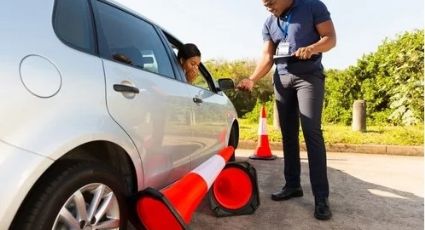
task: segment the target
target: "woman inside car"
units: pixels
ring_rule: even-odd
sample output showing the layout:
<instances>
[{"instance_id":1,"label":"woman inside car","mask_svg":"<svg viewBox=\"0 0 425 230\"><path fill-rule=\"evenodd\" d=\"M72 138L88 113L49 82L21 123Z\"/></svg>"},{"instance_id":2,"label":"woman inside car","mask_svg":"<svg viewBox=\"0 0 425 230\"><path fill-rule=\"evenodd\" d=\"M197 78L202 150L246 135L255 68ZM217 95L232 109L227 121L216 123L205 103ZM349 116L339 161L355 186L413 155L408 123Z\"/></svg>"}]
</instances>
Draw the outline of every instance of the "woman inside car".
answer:
<instances>
[{"instance_id":1,"label":"woman inside car","mask_svg":"<svg viewBox=\"0 0 425 230\"><path fill-rule=\"evenodd\" d=\"M187 82L191 84L193 83L196 78L198 74L199 68L199 66L201 62L201 54L197 46L191 43L187 43L182 46L179 50L177 56L185 74Z\"/></svg>"}]
</instances>

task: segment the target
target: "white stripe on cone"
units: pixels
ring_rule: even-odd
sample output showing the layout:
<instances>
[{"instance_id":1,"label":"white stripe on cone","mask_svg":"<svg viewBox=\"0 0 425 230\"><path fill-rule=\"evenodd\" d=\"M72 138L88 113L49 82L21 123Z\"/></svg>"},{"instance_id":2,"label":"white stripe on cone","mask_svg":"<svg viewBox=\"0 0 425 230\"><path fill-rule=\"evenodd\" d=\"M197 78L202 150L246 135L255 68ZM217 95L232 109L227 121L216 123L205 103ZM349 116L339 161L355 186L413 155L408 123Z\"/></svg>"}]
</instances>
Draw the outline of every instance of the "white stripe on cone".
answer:
<instances>
[{"instance_id":1,"label":"white stripe on cone","mask_svg":"<svg viewBox=\"0 0 425 230\"><path fill-rule=\"evenodd\" d=\"M207 188L209 189L214 182L217 177L218 176L225 165L225 160L222 156L218 155L214 155L202 164L193 170L191 171L201 176L207 184Z\"/></svg>"},{"instance_id":2,"label":"white stripe on cone","mask_svg":"<svg viewBox=\"0 0 425 230\"><path fill-rule=\"evenodd\" d=\"M147 229L157 230L168 229L187 229L187 224L189 224L193 213L219 174L225 166L225 162L229 159L234 152L233 146L228 146L196 168L171 185L159 191L151 188L147 188L146 192L142 194L137 202L137 210L139 219ZM157 197L162 194L162 198Z\"/></svg>"},{"instance_id":3,"label":"white stripe on cone","mask_svg":"<svg viewBox=\"0 0 425 230\"><path fill-rule=\"evenodd\" d=\"M258 130L258 135L267 135L267 119L265 118L260 118L261 120L260 119L260 124Z\"/></svg>"}]
</instances>

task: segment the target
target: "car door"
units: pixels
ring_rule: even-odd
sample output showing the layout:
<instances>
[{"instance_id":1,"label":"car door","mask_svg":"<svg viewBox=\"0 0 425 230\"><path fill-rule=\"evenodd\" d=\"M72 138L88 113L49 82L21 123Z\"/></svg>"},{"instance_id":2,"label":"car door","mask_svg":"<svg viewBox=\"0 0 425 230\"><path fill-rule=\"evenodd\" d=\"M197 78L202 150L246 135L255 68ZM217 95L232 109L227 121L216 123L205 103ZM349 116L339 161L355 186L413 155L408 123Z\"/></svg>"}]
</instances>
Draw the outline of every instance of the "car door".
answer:
<instances>
[{"instance_id":1,"label":"car door","mask_svg":"<svg viewBox=\"0 0 425 230\"><path fill-rule=\"evenodd\" d=\"M174 68L170 61L170 54L156 28L148 22L134 15L101 1L93 1L99 44L99 51L103 61L106 80L106 93L108 110L113 119L128 133L138 150L142 160L145 186L162 187L179 178L189 170L191 153L195 151L193 146L187 143L186 137L191 136L190 119L192 100L187 91L187 87L175 79Z\"/></svg>"},{"instance_id":2,"label":"car door","mask_svg":"<svg viewBox=\"0 0 425 230\"><path fill-rule=\"evenodd\" d=\"M231 114L230 107L230 102L223 92L218 90L217 89L210 75L204 66L201 64L199 74L193 83L188 85L189 96L193 99L191 120L192 136L191 140L198 144L197 148L191 157L191 168L195 167L203 162L212 155L216 153L221 149L228 144L227 136L230 131L229 128L229 115Z\"/></svg>"},{"instance_id":3,"label":"car door","mask_svg":"<svg viewBox=\"0 0 425 230\"><path fill-rule=\"evenodd\" d=\"M228 144L227 137L230 131L229 125L234 116L234 111L233 106L225 94L217 88L211 76L203 64L199 66L199 73L195 81L191 84L186 81L184 71L179 64L176 73L181 76L181 80L187 87L188 94L192 101L191 106L189 126L191 130L191 135L187 139L193 147L194 152L191 153L191 169L195 168ZM165 32L166 37L174 54L173 59L178 62L177 58L178 50L183 44L169 34Z\"/></svg>"}]
</instances>

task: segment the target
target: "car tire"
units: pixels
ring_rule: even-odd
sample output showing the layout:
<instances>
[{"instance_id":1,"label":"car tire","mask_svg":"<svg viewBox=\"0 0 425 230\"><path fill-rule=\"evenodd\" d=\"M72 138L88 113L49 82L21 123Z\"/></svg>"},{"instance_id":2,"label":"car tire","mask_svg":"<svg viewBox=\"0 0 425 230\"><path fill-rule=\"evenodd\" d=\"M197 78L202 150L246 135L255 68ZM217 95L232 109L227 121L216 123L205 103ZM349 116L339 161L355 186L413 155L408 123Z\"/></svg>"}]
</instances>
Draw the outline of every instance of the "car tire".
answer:
<instances>
[{"instance_id":1,"label":"car tire","mask_svg":"<svg viewBox=\"0 0 425 230\"><path fill-rule=\"evenodd\" d=\"M235 153L235 151L237 147L238 143L238 139L235 129L235 127L233 127L230 134L228 146L233 146L234 148L233 154L232 155L229 160L229 162L232 162L236 160Z\"/></svg>"},{"instance_id":2,"label":"car tire","mask_svg":"<svg viewBox=\"0 0 425 230\"><path fill-rule=\"evenodd\" d=\"M73 229L66 227L65 223L74 223L73 227L77 229L92 229L88 227L97 225L110 223L113 227L112 229L125 229L128 221L127 208L125 197L126 192L123 180L119 176L119 174L112 169L103 165L102 162L62 162L55 165L38 181L24 202L15 219L11 229L27 230L64 229ZM85 213L86 219L77 217ZM64 221L66 216L72 221ZM78 222L79 228L75 227ZM73 218L69 218L70 213Z\"/></svg>"}]
</instances>

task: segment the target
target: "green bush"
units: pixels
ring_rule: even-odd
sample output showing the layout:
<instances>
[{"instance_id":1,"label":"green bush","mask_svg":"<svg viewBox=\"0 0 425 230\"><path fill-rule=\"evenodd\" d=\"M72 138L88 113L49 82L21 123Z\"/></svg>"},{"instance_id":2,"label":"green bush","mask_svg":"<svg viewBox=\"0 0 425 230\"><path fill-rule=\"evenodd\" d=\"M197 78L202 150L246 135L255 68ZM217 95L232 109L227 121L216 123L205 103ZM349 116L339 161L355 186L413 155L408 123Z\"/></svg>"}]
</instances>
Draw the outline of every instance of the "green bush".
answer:
<instances>
[{"instance_id":1,"label":"green bush","mask_svg":"<svg viewBox=\"0 0 425 230\"><path fill-rule=\"evenodd\" d=\"M366 111L368 124L414 125L423 123L424 112L423 102L424 94L423 88L424 82L423 78L424 66L423 60L424 58L424 30L409 32L399 35L393 40L386 39L378 48L376 52L365 55L357 61L357 64L341 71L335 70L330 70L326 72L326 93L323 118L326 123L339 123L347 125L351 123L352 117L352 105L355 100L362 99L366 101Z\"/></svg>"},{"instance_id":2,"label":"green bush","mask_svg":"<svg viewBox=\"0 0 425 230\"><path fill-rule=\"evenodd\" d=\"M378 48L376 52L366 55L358 61L356 66L352 70L352 74L361 84L360 96L367 101L367 116L374 121L383 121L382 117L376 117L387 113L387 121L395 125L410 125L423 123L424 112L423 99L424 95L423 86L424 82L423 78L424 68L424 30L419 30L412 32L407 32L398 36L393 40L386 39Z\"/></svg>"},{"instance_id":3,"label":"green bush","mask_svg":"<svg viewBox=\"0 0 425 230\"><path fill-rule=\"evenodd\" d=\"M325 123L342 124L348 125L351 123L352 111L352 104L358 97L360 86L358 82L346 71L332 70L326 71L325 88L325 94L323 114L323 120Z\"/></svg>"},{"instance_id":4,"label":"green bush","mask_svg":"<svg viewBox=\"0 0 425 230\"><path fill-rule=\"evenodd\" d=\"M263 105L264 105L266 109L267 121L268 124L272 124L273 122L273 111L274 99L273 101L269 101L265 103L258 102L253 109L253 110L245 114L243 118L252 123L257 123L258 125L259 118L261 114L261 110Z\"/></svg>"},{"instance_id":5,"label":"green bush","mask_svg":"<svg viewBox=\"0 0 425 230\"><path fill-rule=\"evenodd\" d=\"M252 110L255 107L257 100L264 102L271 100L273 93L273 89L271 81L270 73L260 81L258 81L252 92L241 91L237 90L226 90L225 92L234 105L239 117L241 117ZM254 60L221 61L217 60L210 60L204 63L207 68L210 72L214 79L225 78L232 78L236 85L240 80L241 80L250 76L255 69L256 63Z\"/></svg>"}]
</instances>

